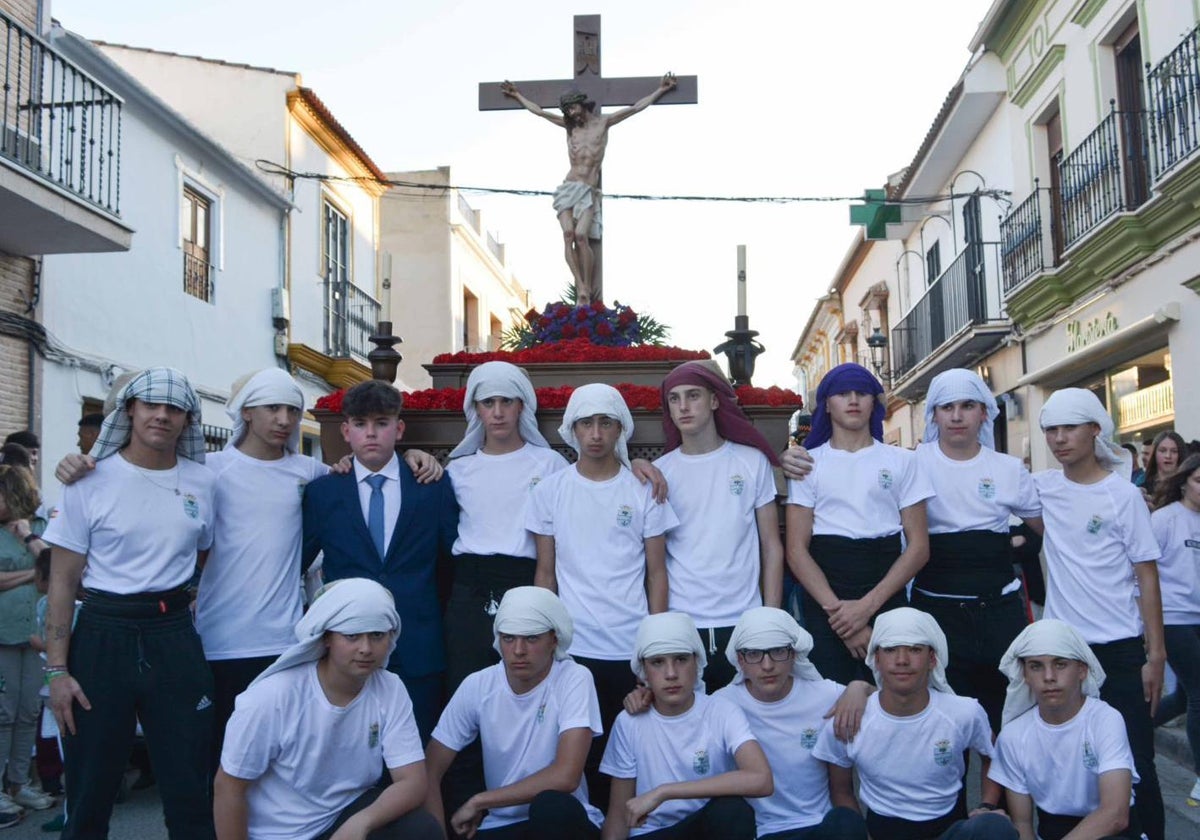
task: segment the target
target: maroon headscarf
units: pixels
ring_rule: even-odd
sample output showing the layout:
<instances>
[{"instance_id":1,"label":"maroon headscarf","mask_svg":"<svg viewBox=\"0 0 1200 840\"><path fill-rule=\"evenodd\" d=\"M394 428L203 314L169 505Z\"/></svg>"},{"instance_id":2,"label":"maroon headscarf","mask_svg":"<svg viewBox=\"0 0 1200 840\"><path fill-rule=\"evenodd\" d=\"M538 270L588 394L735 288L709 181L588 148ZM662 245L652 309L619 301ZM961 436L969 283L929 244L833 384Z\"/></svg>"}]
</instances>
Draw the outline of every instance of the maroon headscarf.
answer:
<instances>
[{"instance_id":1,"label":"maroon headscarf","mask_svg":"<svg viewBox=\"0 0 1200 840\"><path fill-rule=\"evenodd\" d=\"M665 444L664 453L681 446L681 434L671 419L668 398L669 393L673 388L683 385L693 385L706 388L717 396L718 406L714 413L714 419L719 436L726 440L755 448L762 452L773 466L780 466L779 458L765 437L744 414L738 405L736 393L726 379L703 362L691 361L675 367L664 379L661 387Z\"/></svg>"}]
</instances>

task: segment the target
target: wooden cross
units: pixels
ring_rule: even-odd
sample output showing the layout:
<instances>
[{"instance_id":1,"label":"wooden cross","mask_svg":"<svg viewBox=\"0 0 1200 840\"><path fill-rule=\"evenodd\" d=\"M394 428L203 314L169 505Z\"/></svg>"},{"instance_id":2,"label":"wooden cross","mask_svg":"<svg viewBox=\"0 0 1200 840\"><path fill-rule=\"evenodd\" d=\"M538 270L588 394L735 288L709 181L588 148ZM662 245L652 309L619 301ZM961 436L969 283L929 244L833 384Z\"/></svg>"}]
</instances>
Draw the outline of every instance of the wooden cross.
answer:
<instances>
[{"instance_id":1,"label":"wooden cross","mask_svg":"<svg viewBox=\"0 0 1200 840\"><path fill-rule=\"evenodd\" d=\"M544 108L558 108L561 95L570 88L578 88L599 106L631 106L658 87L662 76L606 78L602 76L600 39L601 20L599 15L575 15L574 20L573 53L574 77L569 79L516 81L516 86L525 97ZM479 107L481 111L522 109L517 101L503 94L499 82L486 82L479 85ZM664 95L656 104L694 104L698 102L696 76L678 76L677 87ZM602 265L600 240L591 240L594 255L593 288L594 299L602 299Z\"/></svg>"}]
</instances>

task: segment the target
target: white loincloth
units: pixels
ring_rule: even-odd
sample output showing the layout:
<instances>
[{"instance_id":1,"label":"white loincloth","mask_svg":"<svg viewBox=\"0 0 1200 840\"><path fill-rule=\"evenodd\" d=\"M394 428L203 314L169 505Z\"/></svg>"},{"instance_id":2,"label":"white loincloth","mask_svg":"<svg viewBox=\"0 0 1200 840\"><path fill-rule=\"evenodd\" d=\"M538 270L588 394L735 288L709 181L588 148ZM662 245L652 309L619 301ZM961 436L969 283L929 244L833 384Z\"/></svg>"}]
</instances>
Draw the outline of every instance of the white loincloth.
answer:
<instances>
[{"instance_id":1,"label":"white loincloth","mask_svg":"<svg viewBox=\"0 0 1200 840\"><path fill-rule=\"evenodd\" d=\"M574 219L578 221L586 210L593 209L593 215L588 235L589 239L600 240L602 235L602 221L600 191L585 183L574 181L566 181L554 190L553 205L555 212L559 214L566 210L571 210Z\"/></svg>"}]
</instances>

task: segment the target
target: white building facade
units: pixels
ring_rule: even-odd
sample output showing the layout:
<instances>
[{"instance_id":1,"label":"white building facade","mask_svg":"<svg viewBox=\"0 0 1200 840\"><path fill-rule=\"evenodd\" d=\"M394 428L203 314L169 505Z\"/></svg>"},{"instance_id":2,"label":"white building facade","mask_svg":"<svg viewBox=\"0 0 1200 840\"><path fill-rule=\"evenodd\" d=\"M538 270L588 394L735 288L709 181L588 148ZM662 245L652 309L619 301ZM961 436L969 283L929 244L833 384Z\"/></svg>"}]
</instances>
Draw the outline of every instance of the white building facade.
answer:
<instances>
[{"instance_id":1,"label":"white building facade","mask_svg":"<svg viewBox=\"0 0 1200 840\"><path fill-rule=\"evenodd\" d=\"M39 314L49 336L47 352L41 362L42 444L51 462L76 448L77 422L83 414L99 411L114 379L122 373L162 364L182 370L203 397L203 420L211 447L221 446L232 424L223 411L232 381L245 372L279 365L274 338L271 296L282 280L280 253L283 223L291 207L287 199L81 38L56 27L52 41L63 54L124 99L119 143L126 160L137 163L126 167L121 182L122 219L135 230L132 247L125 253L48 255L43 260Z\"/></svg>"}]
</instances>

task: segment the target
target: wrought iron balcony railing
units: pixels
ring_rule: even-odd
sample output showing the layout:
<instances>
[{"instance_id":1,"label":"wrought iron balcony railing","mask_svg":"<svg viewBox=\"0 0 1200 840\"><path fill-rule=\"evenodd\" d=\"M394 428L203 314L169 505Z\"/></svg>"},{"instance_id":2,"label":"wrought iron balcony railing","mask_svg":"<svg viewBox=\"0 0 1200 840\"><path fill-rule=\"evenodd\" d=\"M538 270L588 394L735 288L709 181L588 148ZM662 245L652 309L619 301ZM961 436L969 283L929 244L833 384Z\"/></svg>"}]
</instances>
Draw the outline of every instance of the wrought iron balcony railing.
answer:
<instances>
[{"instance_id":1,"label":"wrought iron balcony railing","mask_svg":"<svg viewBox=\"0 0 1200 840\"><path fill-rule=\"evenodd\" d=\"M890 330L892 342L892 375L894 380L899 379L920 364L967 327L1002 320L1002 310L999 298L999 242L970 243L928 289L912 309Z\"/></svg>"},{"instance_id":2,"label":"wrought iron balcony railing","mask_svg":"<svg viewBox=\"0 0 1200 840\"><path fill-rule=\"evenodd\" d=\"M326 323L326 353L333 357L358 357L365 360L371 348L368 338L377 329L381 308L381 304L364 291L348 281L327 278L325 307Z\"/></svg>"},{"instance_id":3,"label":"wrought iron balcony railing","mask_svg":"<svg viewBox=\"0 0 1200 840\"><path fill-rule=\"evenodd\" d=\"M1149 129L1151 146L1154 151L1154 179L1159 179L1192 153L1200 143L1200 42L1200 26L1188 33L1175 49L1154 67L1147 64L1147 82L1151 112Z\"/></svg>"},{"instance_id":4,"label":"wrought iron balcony railing","mask_svg":"<svg viewBox=\"0 0 1200 840\"><path fill-rule=\"evenodd\" d=\"M1036 178L1033 192L1004 218L1000 226L1000 249L1003 274L1003 291L1006 296L1035 274L1053 265L1053 244L1047 240L1048 231L1043 224L1044 219L1054 225L1054 215L1049 202L1050 190L1040 187Z\"/></svg>"},{"instance_id":5,"label":"wrought iron balcony railing","mask_svg":"<svg viewBox=\"0 0 1200 840\"><path fill-rule=\"evenodd\" d=\"M184 270L183 283L185 292L206 302L212 302L214 288L213 277L213 266L206 259L184 252Z\"/></svg>"},{"instance_id":6,"label":"wrought iron balcony railing","mask_svg":"<svg viewBox=\"0 0 1200 840\"><path fill-rule=\"evenodd\" d=\"M1059 165L1061 191L1063 246L1069 247L1091 230L1117 212L1135 209L1149 199L1149 159L1145 112L1121 112L1114 109Z\"/></svg>"},{"instance_id":7,"label":"wrought iron balcony railing","mask_svg":"<svg viewBox=\"0 0 1200 840\"><path fill-rule=\"evenodd\" d=\"M0 10L0 51L3 55L2 130L0 137L0 156L113 216L120 216L120 183L122 99L55 51L51 46Z\"/></svg>"}]
</instances>

